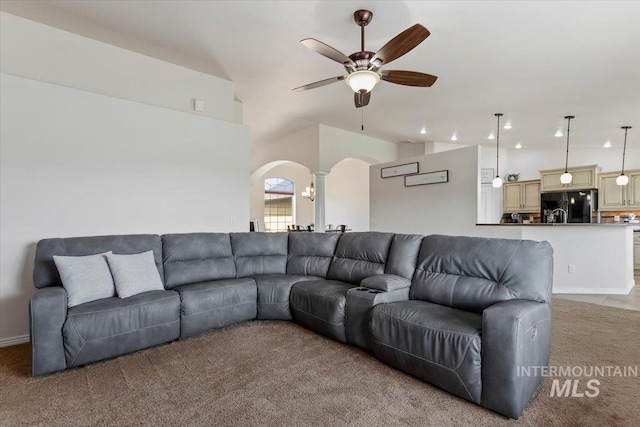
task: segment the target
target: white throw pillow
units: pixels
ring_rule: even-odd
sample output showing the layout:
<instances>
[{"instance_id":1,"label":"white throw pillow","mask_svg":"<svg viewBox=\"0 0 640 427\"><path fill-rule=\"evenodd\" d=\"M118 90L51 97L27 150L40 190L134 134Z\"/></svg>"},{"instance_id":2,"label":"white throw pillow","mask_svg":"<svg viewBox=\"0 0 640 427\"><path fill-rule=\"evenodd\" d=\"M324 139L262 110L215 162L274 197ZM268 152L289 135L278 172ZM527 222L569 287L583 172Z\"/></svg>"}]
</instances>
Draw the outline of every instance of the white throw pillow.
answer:
<instances>
[{"instance_id":1,"label":"white throw pillow","mask_svg":"<svg viewBox=\"0 0 640 427\"><path fill-rule=\"evenodd\" d=\"M126 298L140 293L158 290L165 290L159 273L155 263L153 251L148 251L143 253L128 255L108 254L107 259L109 267L114 280L117 293L120 298Z\"/></svg>"},{"instance_id":2,"label":"white throw pillow","mask_svg":"<svg viewBox=\"0 0 640 427\"><path fill-rule=\"evenodd\" d=\"M67 302L68 308L88 302L106 298L114 297L116 294L113 278L106 258L111 252L85 256L53 256L54 262L57 268L64 288L67 294Z\"/></svg>"}]
</instances>

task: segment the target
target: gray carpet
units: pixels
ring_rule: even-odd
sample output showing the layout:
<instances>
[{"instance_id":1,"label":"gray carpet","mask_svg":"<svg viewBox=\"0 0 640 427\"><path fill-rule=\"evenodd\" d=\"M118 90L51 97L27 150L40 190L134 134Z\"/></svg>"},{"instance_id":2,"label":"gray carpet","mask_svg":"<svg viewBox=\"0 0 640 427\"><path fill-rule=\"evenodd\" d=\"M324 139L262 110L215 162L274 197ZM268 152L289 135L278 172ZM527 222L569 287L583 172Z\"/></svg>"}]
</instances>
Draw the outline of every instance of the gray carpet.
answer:
<instances>
[{"instance_id":1,"label":"gray carpet","mask_svg":"<svg viewBox=\"0 0 640 427\"><path fill-rule=\"evenodd\" d=\"M29 347L24 345L0 349L0 425L237 425L241 426L260 425L427 425L431 426L458 425L490 426L511 424L515 422L442 391L383 364L364 351L329 340L290 322L256 321L82 368L35 379L29 377ZM640 365L640 312L556 299L553 304L553 339L552 364L557 366L612 365ZM537 396L517 424L542 426L557 425L640 425L640 378L600 378L600 396L593 398L550 397L551 379L545 379Z\"/></svg>"}]
</instances>

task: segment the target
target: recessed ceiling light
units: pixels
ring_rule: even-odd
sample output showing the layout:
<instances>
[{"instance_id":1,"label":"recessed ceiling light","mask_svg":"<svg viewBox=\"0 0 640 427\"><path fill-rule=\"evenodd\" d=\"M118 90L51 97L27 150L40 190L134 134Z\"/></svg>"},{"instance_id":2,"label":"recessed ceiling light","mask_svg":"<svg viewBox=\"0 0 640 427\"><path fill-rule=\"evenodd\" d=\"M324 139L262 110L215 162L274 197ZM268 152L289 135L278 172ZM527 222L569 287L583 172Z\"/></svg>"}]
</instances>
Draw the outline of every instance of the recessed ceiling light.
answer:
<instances>
[{"instance_id":1,"label":"recessed ceiling light","mask_svg":"<svg viewBox=\"0 0 640 427\"><path fill-rule=\"evenodd\" d=\"M491 140L495 139L495 136L492 132L488 137L489 140Z\"/></svg>"},{"instance_id":2,"label":"recessed ceiling light","mask_svg":"<svg viewBox=\"0 0 640 427\"><path fill-rule=\"evenodd\" d=\"M606 141L603 145L604 148L610 148L612 146L610 142L611 141Z\"/></svg>"},{"instance_id":3,"label":"recessed ceiling light","mask_svg":"<svg viewBox=\"0 0 640 427\"><path fill-rule=\"evenodd\" d=\"M510 122L508 122L504 125L504 129L507 129L508 130L512 128L512 124L511 126Z\"/></svg>"},{"instance_id":4,"label":"recessed ceiling light","mask_svg":"<svg viewBox=\"0 0 640 427\"><path fill-rule=\"evenodd\" d=\"M456 134L453 134L452 138L451 136L451 141L457 141L457 137Z\"/></svg>"},{"instance_id":5,"label":"recessed ceiling light","mask_svg":"<svg viewBox=\"0 0 640 427\"><path fill-rule=\"evenodd\" d=\"M522 147L522 145L519 141L515 146L516 149L521 149Z\"/></svg>"},{"instance_id":6,"label":"recessed ceiling light","mask_svg":"<svg viewBox=\"0 0 640 427\"><path fill-rule=\"evenodd\" d=\"M424 128L422 128L420 132L420 134L424 134L423 135L427 133L426 129Z\"/></svg>"},{"instance_id":7,"label":"recessed ceiling light","mask_svg":"<svg viewBox=\"0 0 640 427\"><path fill-rule=\"evenodd\" d=\"M553 135L556 137L562 137L563 135L562 131L560 130L559 130Z\"/></svg>"}]
</instances>

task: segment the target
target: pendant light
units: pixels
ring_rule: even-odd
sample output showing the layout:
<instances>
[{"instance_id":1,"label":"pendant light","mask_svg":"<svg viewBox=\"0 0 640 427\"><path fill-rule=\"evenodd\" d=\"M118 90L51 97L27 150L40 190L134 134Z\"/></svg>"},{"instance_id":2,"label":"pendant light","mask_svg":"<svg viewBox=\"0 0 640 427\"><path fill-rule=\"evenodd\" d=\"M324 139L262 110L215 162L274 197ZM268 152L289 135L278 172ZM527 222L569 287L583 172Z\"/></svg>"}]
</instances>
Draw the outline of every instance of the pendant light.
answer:
<instances>
[{"instance_id":1,"label":"pendant light","mask_svg":"<svg viewBox=\"0 0 640 427\"><path fill-rule=\"evenodd\" d=\"M572 181L572 175L568 171L568 157L569 149L570 127L570 121L576 117L574 116L564 116L568 120L567 131L567 139L566 150L565 169L564 173L560 177L560 182L563 184L570 184Z\"/></svg>"},{"instance_id":2,"label":"pendant light","mask_svg":"<svg viewBox=\"0 0 640 427\"><path fill-rule=\"evenodd\" d=\"M627 177L624 173L624 164L626 151L627 133L631 126L623 126L622 128L625 132L623 150L622 168L621 173L616 179L616 184L620 186L624 186L628 184L629 180L628 175Z\"/></svg>"},{"instance_id":3,"label":"pendant light","mask_svg":"<svg viewBox=\"0 0 640 427\"><path fill-rule=\"evenodd\" d=\"M494 113L497 118L496 145L496 177L493 179L492 184L493 187L496 188L502 187L503 182L499 175L499 143L500 121L500 117L504 115L501 113Z\"/></svg>"}]
</instances>

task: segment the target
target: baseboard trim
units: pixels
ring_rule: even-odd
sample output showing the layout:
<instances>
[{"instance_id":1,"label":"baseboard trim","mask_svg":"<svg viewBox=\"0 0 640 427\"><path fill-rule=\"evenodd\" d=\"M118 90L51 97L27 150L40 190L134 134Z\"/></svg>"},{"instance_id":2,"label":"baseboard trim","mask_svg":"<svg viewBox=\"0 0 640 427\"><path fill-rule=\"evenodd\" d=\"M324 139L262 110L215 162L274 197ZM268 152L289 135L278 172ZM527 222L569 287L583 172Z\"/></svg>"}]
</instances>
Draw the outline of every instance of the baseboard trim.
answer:
<instances>
[{"instance_id":1,"label":"baseboard trim","mask_svg":"<svg viewBox=\"0 0 640 427\"><path fill-rule=\"evenodd\" d=\"M634 286L635 284L635 280L632 280L625 289L615 288L576 288L558 287L553 289L553 294L597 294L624 295L628 295Z\"/></svg>"},{"instance_id":2,"label":"baseboard trim","mask_svg":"<svg viewBox=\"0 0 640 427\"><path fill-rule=\"evenodd\" d=\"M22 335L24 336L20 336L8 338L4 338L0 339L0 348L7 347L20 344L29 343L30 339L29 335Z\"/></svg>"}]
</instances>

